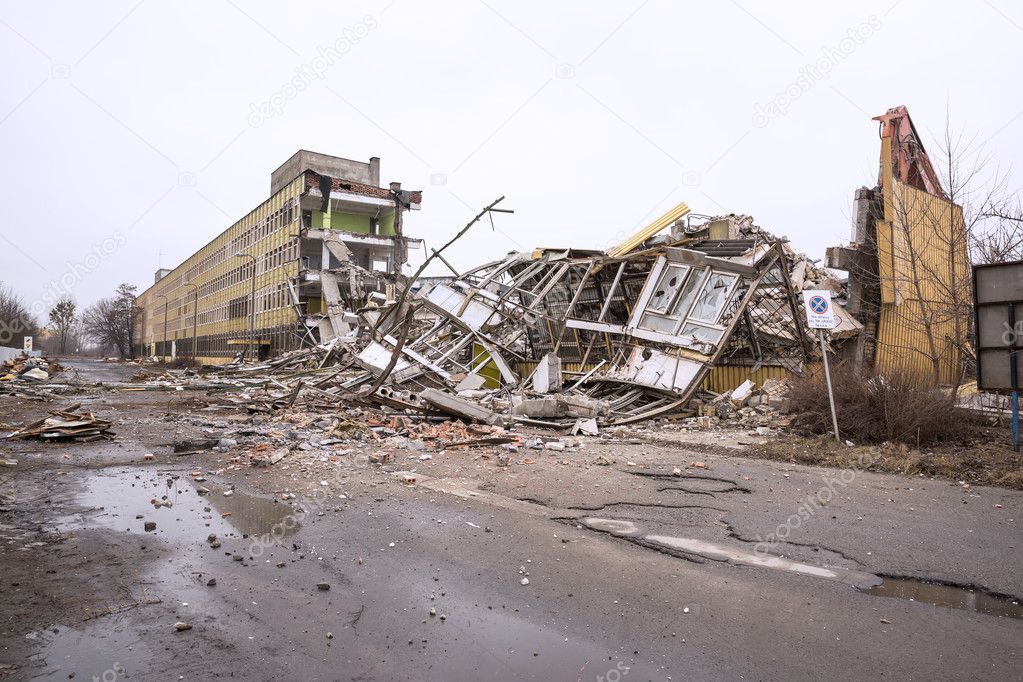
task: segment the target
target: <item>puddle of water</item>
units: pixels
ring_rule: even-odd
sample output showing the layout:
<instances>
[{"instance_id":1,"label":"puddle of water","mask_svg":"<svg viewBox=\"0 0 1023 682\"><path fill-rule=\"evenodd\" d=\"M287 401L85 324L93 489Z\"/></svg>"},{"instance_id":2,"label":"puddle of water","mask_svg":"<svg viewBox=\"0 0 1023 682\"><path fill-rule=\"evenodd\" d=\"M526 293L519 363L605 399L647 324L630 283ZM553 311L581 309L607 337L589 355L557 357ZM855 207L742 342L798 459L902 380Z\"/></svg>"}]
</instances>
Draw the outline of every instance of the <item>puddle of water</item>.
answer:
<instances>
[{"instance_id":1,"label":"puddle of water","mask_svg":"<svg viewBox=\"0 0 1023 682\"><path fill-rule=\"evenodd\" d=\"M918 602L949 608L965 610L994 616L1023 619L1023 605L1019 601L1003 597L997 597L981 592L964 588L923 582L911 579L891 578L883 578L883 584L865 591L869 594Z\"/></svg>"},{"instance_id":2,"label":"puddle of water","mask_svg":"<svg viewBox=\"0 0 1023 682\"><path fill-rule=\"evenodd\" d=\"M294 510L289 504L235 490L229 497L222 494L229 489L207 481L198 484L190 476L131 469L113 469L97 473L86 480L86 490L76 499L81 506L98 511L61 518L59 526L64 531L96 524L117 531L157 536L172 542L193 542L205 539L210 532L225 538L245 534L252 536L274 532L277 537L293 535L302 525L293 515ZM148 520L156 523L155 531L147 532L144 525ZM155 507L152 501L169 502L170 506ZM198 493L200 487L211 491L203 496Z\"/></svg>"},{"instance_id":3,"label":"puddle of water","mask_svg":"<svg viewBox=\"0 0 1023 682\"><path fill-rule=\"evenodd\" d=\"M121 628L107 619L102 625L96 624L73 628L60 626L32 633L27 637L41 645L41 651L31 658L45 664L44 668L34 674L30 679L37 680L67 679L72 672L78 680L112 680L129 679L140 670L150 654L150 650L130 628Z\"/></svg>"}]
</instances>

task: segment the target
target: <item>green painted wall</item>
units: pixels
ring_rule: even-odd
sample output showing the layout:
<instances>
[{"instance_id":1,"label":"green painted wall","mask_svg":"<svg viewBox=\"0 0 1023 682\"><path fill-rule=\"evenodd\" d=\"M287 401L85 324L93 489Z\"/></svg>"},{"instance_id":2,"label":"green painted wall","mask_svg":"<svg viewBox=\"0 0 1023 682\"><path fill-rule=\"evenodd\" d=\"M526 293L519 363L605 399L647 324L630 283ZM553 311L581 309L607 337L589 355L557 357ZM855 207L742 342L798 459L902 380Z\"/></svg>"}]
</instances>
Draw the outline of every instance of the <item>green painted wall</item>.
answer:
<instances>
[{"instance_id":1,"label":"green painted wall","mask_svg":"<svg viewBox=\"0 0 1023 682\"><path fill-rule=\"evenodd\" d=\"M370 216L343 213L331 211L331 229L355 233L370 234ZM394 217L393 213L380 217L379 222L379 234L386 236L394 235ZM324 214L319 211L312 211L312 227L317 228L322 228Z\"/></svg>"}]
</instances>

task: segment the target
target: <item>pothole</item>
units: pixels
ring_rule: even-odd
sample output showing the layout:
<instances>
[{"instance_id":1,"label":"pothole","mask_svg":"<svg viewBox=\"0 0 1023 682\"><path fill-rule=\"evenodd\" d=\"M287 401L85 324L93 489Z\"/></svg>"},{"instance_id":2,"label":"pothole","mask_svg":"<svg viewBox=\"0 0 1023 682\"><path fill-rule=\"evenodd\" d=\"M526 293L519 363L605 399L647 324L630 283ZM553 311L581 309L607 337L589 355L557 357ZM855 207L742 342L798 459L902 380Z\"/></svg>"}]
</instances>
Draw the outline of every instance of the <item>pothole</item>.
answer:
<instances>
[{"instance_id":1,"label":"pothole","mask_svg":"<svg viewBox=\"0 0 1023 682\"><path fill-rule=\"evenodd\" d=\"M976 612L988 615L1018 619L1023 619L1023 606L1018 599L995 595L969 588L934 583L908 578L894 578L884 577L881 585L865 590L866 593L878 596L900 599L937 606Z\"/></svg>"}]
</instances>

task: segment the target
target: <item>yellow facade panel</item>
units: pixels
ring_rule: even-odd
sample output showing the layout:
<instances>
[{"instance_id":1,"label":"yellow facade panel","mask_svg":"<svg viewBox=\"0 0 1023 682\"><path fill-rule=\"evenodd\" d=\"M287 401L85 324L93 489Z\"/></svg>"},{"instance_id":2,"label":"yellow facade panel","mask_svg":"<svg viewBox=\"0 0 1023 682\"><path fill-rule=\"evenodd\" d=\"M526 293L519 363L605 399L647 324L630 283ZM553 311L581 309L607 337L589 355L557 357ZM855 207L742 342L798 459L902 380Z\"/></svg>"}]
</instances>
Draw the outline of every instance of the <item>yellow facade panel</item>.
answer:
<instances>
[{"instance_id":1,"label":"yellow facade panel","mask_svg":"<svg viewBox=\"0 0 1023 682\"><path fill-rule=\"evenodd\" d=\"M239 268L253 262L252 258L234 257L236 251L256 257L256 305L255 328L262 330L294 324L297 318L287 286L288 280L298 274L298 236L301 214L299 201L304 189L304 178L300 176L204 246L140 295L136 301L144 314L141 336L147 353L154 352L156 344L176 342L178 353L183 353L181 344L191 344L193 336L198 336L201 356L204 339L216 339L222 354L227 352L224 344L228 336L244 337L250 323L247 307L252 297L251 274L240 275ZM197 316L195 287L199 288ZM168 355L170 345L159 348ZM241 315L239 301L244 303L245 311ZM290 219L285 209L291 206Z\"/></svg>"}]
</instances>

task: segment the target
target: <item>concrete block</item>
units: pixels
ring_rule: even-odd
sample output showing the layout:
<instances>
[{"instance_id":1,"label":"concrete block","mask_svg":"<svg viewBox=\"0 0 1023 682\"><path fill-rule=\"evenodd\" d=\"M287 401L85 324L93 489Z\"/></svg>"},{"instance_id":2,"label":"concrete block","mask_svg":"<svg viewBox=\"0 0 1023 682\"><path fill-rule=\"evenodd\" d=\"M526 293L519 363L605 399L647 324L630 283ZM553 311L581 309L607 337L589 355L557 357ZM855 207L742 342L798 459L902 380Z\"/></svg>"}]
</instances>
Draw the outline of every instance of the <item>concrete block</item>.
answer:
<instances>
[{"instance_id":1,"label":"concrete block","mask_svg":"<svg viewBox=\"0 0 1023 682\"><path fill-rule=\"evenodd\" d=\"M533 388L534 391L541 394L553 393L562 389L561 359L553 353L547 353L540 361L532 376Z\"/></svg>"},{"instance_id":2,"label":"concrete block","mask_svg":"<svg viewBox=\"0 0 1023 682\"><path fill-rule=\"evenodd\" d=\"M418 393L419 397L437 409L448 414L488 424L493 424L500 420L499 416L487 409L477 404L433 388L427 388Z\"/></svg>"}]
</instances>

